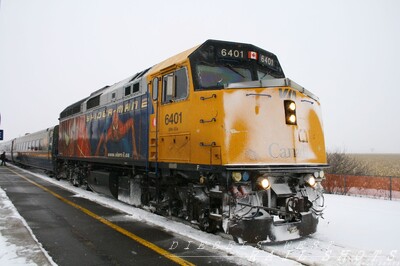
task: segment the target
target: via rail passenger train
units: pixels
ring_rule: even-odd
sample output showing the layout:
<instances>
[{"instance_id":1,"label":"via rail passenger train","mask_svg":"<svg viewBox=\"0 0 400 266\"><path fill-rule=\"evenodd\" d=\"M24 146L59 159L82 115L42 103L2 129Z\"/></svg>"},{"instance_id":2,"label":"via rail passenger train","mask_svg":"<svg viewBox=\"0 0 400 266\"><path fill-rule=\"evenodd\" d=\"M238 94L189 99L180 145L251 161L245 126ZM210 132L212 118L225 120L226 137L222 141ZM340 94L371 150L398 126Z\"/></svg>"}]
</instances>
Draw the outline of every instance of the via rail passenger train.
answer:
<instances>
[{"instance_id":1,"label":"via rail passenger train","mask_svg":"<svg viewBox=\"0 0 400 266\"><path fill-rule=\"evenodd\" d=\"M106 86L65 108L59 116L59 125L0 144L0 151L6 151L7 158L15 163L45 169L59 179L67 179L77 186L83 185L96 192L108 195L123 202L164 215L177 217L207 232L221 231L232 236L236 241L252 243L282 241L298 238L315 232L324 206L321 182L324 178L324 169L327 165L319 99L312 93L286 77L276 56L272 53L250 44L212 40L208 40L202 44L179 54L110 86Z\"/></svg>"}]
</instances>

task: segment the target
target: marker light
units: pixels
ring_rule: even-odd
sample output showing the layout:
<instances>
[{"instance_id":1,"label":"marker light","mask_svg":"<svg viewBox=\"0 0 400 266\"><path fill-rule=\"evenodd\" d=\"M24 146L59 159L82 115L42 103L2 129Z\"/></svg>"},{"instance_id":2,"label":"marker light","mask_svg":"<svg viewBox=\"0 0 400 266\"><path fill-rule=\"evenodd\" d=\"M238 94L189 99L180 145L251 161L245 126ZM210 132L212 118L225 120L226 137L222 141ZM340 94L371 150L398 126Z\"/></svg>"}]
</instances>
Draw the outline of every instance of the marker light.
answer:
<instances>
[{"instance_id":1,"label":"marker light","mask_svg":"<svg viewBox=\"0 0 400 266\"><path fill-rule=\"evenodd\" d=\"M239 172L232 172L232 180L236 182L237 182L241 181L242 177L242 174Z\"/></svg>"},{"instance_id":2,"label":"marker light","mask_svg":"<svg viewBox=\"0 0 400 266\"><path fill-rule=\"evenodd\" d=\"M244 172L242 176L242 180L244 181L248 181L250 178L250 176L248 172Z\"/></svg>"}]
</instances>

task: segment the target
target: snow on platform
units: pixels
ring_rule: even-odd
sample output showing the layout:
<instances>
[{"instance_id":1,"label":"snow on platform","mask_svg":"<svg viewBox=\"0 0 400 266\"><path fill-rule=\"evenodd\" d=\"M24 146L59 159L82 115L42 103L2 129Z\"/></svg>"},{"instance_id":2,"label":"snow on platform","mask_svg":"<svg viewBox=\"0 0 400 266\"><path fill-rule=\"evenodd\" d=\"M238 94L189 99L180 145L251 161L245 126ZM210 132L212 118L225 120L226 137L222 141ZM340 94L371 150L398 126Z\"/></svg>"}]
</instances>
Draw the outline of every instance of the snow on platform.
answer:
<instances>
[{"instance_id":1,"label":"snow on platform","mask_svg":"<svg viewBox=\"0 0 400 266\"><path fill-rule=\"evenodd\" d=\"M0 186L0 265L39 265L43 266L52 265L56 265L35 237L25 221L17 211L12 203L7 196L4 190L3 191Z\"/></svg>"}]
</instances>

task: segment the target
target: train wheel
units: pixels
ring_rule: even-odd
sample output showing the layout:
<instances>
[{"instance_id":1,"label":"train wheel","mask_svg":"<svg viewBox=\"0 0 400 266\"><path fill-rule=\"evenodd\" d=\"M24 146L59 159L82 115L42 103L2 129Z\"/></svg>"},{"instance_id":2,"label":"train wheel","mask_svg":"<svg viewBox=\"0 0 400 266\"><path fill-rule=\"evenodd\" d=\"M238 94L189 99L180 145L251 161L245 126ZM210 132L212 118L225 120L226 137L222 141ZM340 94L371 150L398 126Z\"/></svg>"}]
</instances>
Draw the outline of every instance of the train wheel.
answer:
<instances>
[{"instance_id":1,"label":"train wheel","mask_svg":"<svg viewBox=\"0 0 400 266\"><path fill-rule=\"evenodd\" d=\"M239 244L244 244L245 242L241 237L233 236L234 241Z\"/></svg>"},{"instance_id":2,"label":"train wheel","mask_svg":"<svg viewBox=\"0 0 400 266\"><path fill-rule=\"evenodd\" d=\"M199 217L199 226L202 231L205 231L209 233L215 233L217 230L218 229L217 222L213 220L209 219L208 214L208 210L203 210L200 216Z\"/></svg>"},{"instance_id":3,"label":"train wheel","mask_svg":"<svg viewBox=\"0 0 400 266\"><path fill-rule=\"evenodd\" d=\"M71 184L76 187L79 187L80 185L79 177L77 175L73 174L70 180Z\"/></svg>"}]
</instances>

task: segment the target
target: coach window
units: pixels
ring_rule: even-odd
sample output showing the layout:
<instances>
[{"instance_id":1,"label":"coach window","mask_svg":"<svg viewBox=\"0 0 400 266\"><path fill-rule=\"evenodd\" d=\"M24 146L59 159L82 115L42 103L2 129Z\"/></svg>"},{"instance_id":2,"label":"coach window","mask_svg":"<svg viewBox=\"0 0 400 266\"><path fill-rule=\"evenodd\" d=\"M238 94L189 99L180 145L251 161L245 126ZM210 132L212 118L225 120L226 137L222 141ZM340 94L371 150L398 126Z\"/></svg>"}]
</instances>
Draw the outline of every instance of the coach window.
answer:
<instances>
[{"instance_id":1,"label":"coach window","mask_svg":"<svg viewBox=\"0 0 400 266\"><path fill-rule=\"evenodd\" d=\"M41 139L39 142L39 150L44 150L45 144L44 143L44 139Z\"/></svg>"},{"instance_id":2,"label":"coach window","mask_svg":"<svg viewBox=\"0 0 400 266\"><path fill-rule=\"evenodd\" d=\"M168 103L181 100L187 98L188 92L188 81L187 72L186 68L181 68L174 72L166 75L163 78L163 103Z\"/></svg>"}]
</instances>

